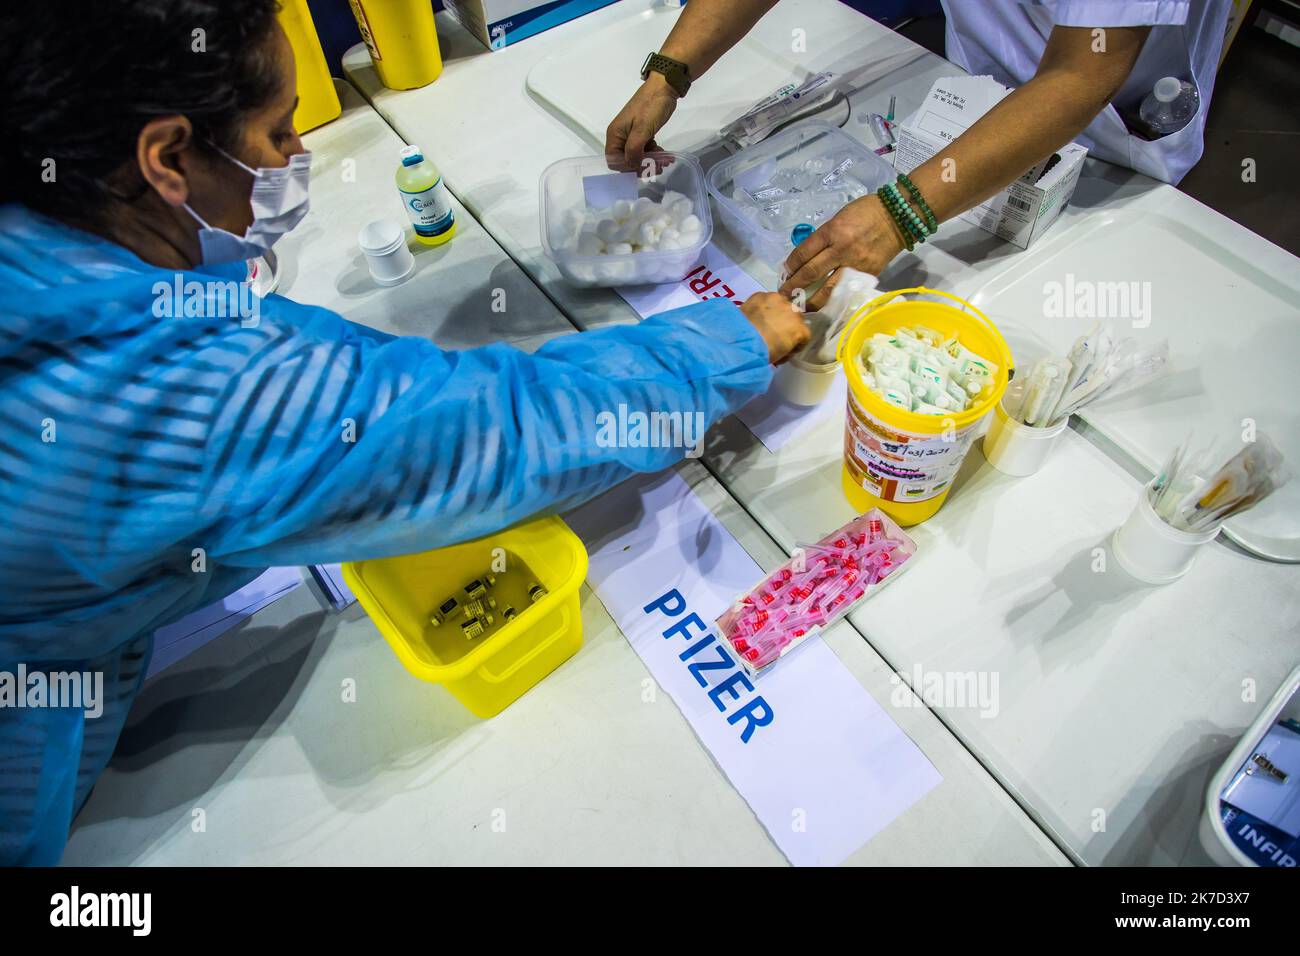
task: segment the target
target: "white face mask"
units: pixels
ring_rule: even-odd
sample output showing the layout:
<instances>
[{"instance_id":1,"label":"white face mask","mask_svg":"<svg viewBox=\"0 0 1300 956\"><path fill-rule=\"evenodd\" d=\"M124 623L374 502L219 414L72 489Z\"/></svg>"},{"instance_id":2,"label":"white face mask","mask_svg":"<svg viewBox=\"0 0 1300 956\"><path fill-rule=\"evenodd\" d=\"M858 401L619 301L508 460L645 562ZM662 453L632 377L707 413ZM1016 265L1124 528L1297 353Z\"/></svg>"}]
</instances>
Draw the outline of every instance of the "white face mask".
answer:
<instances>
[{"instance_id":1,"label":"white face mask","mask_svg":"<svg viewBox=\"0 0 1300 956\"><path fill-rule=\"evenodd\" d=\"M187 204L183 206L200 225L199 236L202 265L212 265L248 260L265 254L279 238L294 228L309 211L309 181L311 153L306 151L292 155L285 167L253 169L214 146L229 160L254 176L250 203L255 218L243 237L211 226Z\"/></svg>"}]
</instances>

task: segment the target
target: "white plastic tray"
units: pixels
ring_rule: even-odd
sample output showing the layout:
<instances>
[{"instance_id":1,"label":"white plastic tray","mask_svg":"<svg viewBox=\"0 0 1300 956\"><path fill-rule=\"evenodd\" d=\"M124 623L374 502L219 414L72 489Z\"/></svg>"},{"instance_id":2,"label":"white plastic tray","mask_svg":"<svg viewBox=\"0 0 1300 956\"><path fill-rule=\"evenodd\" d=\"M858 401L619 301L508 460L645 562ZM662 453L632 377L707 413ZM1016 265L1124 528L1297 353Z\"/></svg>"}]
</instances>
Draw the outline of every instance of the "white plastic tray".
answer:
<instances>
[{"instance_id":1,"label":"white plastic tray","mask_svg":"<svg viewBox=\"0 0 1300 956\"><path fill-rule=\"evenodd\" d=\"M1295 372L1300 356L1300 270L1295 257L1207 209L1180 204L1173 215L1134 209L1100 210L1066 234L1044 237L1048 245L1032 258L1011 257L1010 267L966 298L991 314L1016 316L1061 354L1096 321L1092 316L1052 317L1046 307L1049 288L1065 296L1087 282L1100 299L1116 283L1125 283L1149 300L1149 315L1115 319L1118 332L1144 343L1169 339L1171 374L1133 393L1087 407L1079 415L1153 473L1193 428L1201 445L1214 436L1226 441L1241 433L1248 418L1277 444L1295 478L1263 504L1224 525L1225 534L1244 548L1275 561L1300 562L1300 411ZM1249 243L1249 260L1237 252Z\"/></svg>"},{"instance_id":2,"label":"white plastic tray","mask_svg":"<svg viewBox=\"0 0 1300 956\"><path fill-rule=\"evenodd\" d=\"M527 89L582 130L599 146L603 146L607 126L640 85L639 68L648 53L658 49L675 23L680 8L658 7L637 12L562 51L543 58L527 73ZM687 97L680 101L670 121L656 141L667 151L696 151L717 138L720 128L746 112L755 102L786 83L803 81L809 73L792 58L783 58L749 40L742 40L722 57Z\"/></svg>"}]
</instances>

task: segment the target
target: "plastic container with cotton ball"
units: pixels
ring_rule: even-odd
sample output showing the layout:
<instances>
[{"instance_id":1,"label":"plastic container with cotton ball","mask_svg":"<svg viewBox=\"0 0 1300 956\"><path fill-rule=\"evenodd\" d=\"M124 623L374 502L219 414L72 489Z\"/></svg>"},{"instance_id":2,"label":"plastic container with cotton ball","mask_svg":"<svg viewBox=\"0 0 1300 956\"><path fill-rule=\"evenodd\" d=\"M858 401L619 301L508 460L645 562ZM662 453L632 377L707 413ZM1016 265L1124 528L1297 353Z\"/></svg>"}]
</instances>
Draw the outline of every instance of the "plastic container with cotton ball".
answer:
<instances>
[{"instance_id":1,"label":"plastic container with cotton ball","mask_svg":"<svg viewBox=\"0 0 1300 956\"><path fill-rule=\"evenodd\" d=\"M569 283L578 287L619 286L680 281L699 260L712 235L712 221L699 162L685 153L646 153L655 166L651 172L612 169L604 156L589 156L558 160L543 172L540 182L540 228L543 249Z\"/></svg>"}]
</instances>

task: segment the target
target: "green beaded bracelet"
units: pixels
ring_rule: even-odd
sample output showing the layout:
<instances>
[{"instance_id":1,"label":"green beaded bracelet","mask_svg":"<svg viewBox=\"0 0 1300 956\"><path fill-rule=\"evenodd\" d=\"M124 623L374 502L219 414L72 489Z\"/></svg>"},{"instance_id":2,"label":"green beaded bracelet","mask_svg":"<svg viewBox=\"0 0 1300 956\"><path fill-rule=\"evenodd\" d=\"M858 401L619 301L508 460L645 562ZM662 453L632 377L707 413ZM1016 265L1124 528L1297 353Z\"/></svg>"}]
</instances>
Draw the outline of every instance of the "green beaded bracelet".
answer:
<instances>
[{"instance_id":1,"label":"green beaded bracelet","mask_svg":"<svg viewBox=\"0 0 1300 956\"><path fill-rule=\"evenodd\" d=\"M897 193L886 186L882 188L877 192L895 224L904 239L904 244L907 251L912 251L917 241L924 242L924 235L908 219L904 210L903 204Z\"/></svg>"},{"instance_id":2,"label":"green beaded bracelet","mask_svg":"<svg viewBox=\"0 0 1300 956\"><path fill-rule=\"evenodd\" d=\"M905 173L900 173L897 180L906 188L911 198L921 209L926 219L932 235L938 228L938 222L931 208L922 195L920 191Z\"/></svg>"},{"instance_id":3,"label":"green beaded bracelet","mask_svg":"<svg viewBox=\"0 0 1300 956\"><path fill-rule=\"evenodd\" d=\"M886 187L911 226L918 241L922 242L930 235L931 231L906 201L897 188L892 183Z\"/></svg>"},{"instance_id":4,"label":"green beaded bracelet","mask_svg":"<svg viewBox=\"0 0 1300 956\"><path fill-rule=\"evenodd\" d=\"M893 184L887 184L881 189L891 200L896 215L906 223L916 242L923 243L931 233L927 226L903 198L901 194Z\"/></svg>"},{"instance_id":5,"label":"green beaded bracelet","mask_svg":"<svg viewBox=\"0 0 1300 956\"><path fill-rule=\"evenodd\" d=\"M893 208L889 199L882 188L877 191L876 195L886 209L897 230L901 236L906 251L911 252L914 248L914 243L910 231L903 223L900 214Z\"/></svg>"}]
</instances>

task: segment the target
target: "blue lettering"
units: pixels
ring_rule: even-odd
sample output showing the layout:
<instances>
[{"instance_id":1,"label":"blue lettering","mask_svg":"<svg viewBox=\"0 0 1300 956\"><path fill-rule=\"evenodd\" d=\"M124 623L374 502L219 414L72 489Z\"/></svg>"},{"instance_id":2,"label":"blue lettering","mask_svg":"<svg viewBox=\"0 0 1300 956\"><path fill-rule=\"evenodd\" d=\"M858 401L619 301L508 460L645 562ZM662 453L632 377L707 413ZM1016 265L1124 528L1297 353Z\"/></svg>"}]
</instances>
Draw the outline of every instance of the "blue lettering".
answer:
<instances>
[{"instance_id":1,"label":"blue lettering","mask_svg":"<svg viewBox=\"0 0 1300 956\"><path fill-rule=\"evenodd\" d=\"M707 627L703 621L694 613L690 613L662 632L664 638L667 639L673 635L679 635L686 639L690 639L687 630L693 622L702 633L707 631Z\"/></svg>"},{"instance_id":2,"label":"blue lettering","mask_svg":"<svg viewBox=\"0 0 1300 956\"><path fill-rule=\"evenodd\" d=\"M740 700L740 694L735 689L736 683L741 683L746 690L753 692L754 688L743 671L738 670L712 688L709 692L709 696L719 711L725 711L726 706L720 699L721 693L728 692L733 700Z\"/></svg>"},{"instance_id":3,"label":"blue lettering","mask_svg":"<svg viewBox=\"0 0 1300 956\"><path fill-rule=\"evenodd\" d=\"M729 724L735 724L743 719L747 722L741 734L742 743L747 743L756 727L769 725L775 715L760 695L750 701L738 711L727 718ZM759 707L763 710L763 717L755 716L755 712Z\"/></svg>"},{"instance_id":4,"label":"blue lettering","mask_svg":"<svg viewBox=\"0 0 1300 956\"><path fill-rule=\"evenodd\" d=\"M686 605L684 599L676 589L672 589L653 602L643 607L643 613L649 614L653 610L659 610L669 616L676 616L682 613ZM677 606L670 610L667 605L671 599L675 599Z\"/></svg>"},{"instance_id":5,"label":"blue lettering","mask_svg":"<svg viewBox=\"0 0 1300 956\"><path fill-rule=\"evenodd\" d=\"M713 635L709 633L703 640L699 641L692 645L679 655L679 659L684 662L688 660L696 654L700 650L712 643L715 639Z\"/></svg>"},{"instance_id":6,"label":"blue lettering","mask_svg":"<svg viewBox=\"0 0 1300 956\"><path fill-rule=\"evenodd\" d=\"M720 644L716 649L720 658L719 662L699 663L688 665L688 669L701 687L708 687L707 680L701 676L700 671L731 668L735 666L735 662Z\"/></svg>"}]
</instances>

